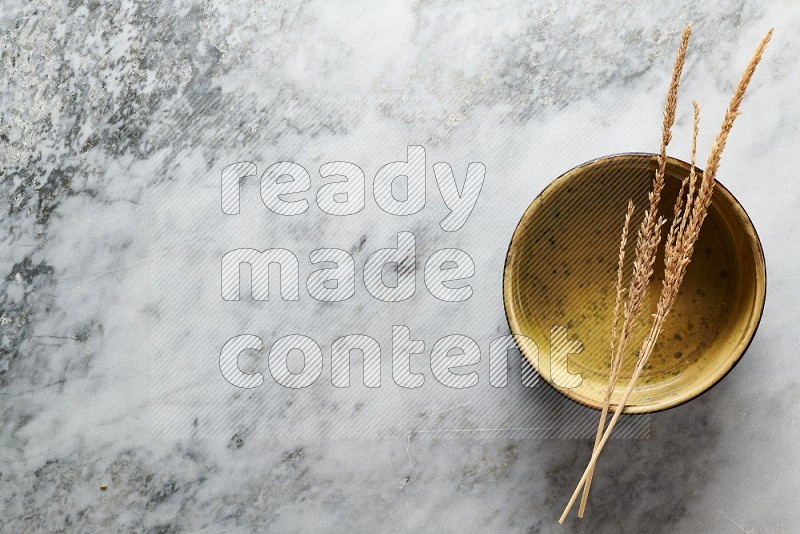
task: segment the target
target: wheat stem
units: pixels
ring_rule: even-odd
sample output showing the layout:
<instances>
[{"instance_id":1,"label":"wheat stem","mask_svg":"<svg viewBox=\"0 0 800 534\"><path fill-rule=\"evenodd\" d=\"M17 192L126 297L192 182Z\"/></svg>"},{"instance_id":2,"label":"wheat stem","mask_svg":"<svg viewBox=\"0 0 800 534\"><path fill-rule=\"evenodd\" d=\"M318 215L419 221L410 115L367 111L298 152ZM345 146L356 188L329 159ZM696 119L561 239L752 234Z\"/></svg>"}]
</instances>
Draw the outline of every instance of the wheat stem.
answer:
<instances>
[{"instance_id":1,"label":"wheat stem","mask_svg":"<svg viewBox=\"0 0 800 534\"><path fill-rule=\"evenodd\" d=\"M594 450L592 456L559 521L559 523L563 523L575 502L580 491L584 486L589 474L593 470L597 460L624 408L636 382L644 366L643 360L640 359L629 382L629 384L615 410L612 418L605 430L601 439L597 446ZM654 343L654 337L650 335L646 338L643 351L649 348L650 352ZM659 321L655 321L651 332L657 328L659 334L661 325Z\"/></svg>"},{"instance_id":2,"label":"wheat stem","mask_svg":"<svg viewBox=\"0 0 800 534\"><path fill-rule=\"evenodd\" d=\"M634 208L632 200L629 200L621 236L618 258L617 276L615 287L615 302L613 311L610 344L610 353L611 357L609 379L594 444L596 448L601 438L610 405L610 401L622 362L622 352L615 353L616 340L622 297L624 292L623 283L624 259L629 227ZM579 508L578 517L583 518L593 475L590 471L585 487Z\"/></svg>"}]
</instances>

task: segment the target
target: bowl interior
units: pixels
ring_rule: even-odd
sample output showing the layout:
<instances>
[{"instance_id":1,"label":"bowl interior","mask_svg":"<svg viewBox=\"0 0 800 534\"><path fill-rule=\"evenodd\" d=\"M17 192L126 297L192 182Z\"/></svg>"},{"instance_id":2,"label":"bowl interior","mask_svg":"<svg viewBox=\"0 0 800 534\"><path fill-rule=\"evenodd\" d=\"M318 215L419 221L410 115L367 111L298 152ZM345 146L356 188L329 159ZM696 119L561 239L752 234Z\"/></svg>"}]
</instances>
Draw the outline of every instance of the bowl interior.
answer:
<instances>
[{"instance_id":1,"label":"bowl interior","mask_svg":"<svg viewBox=\"0 0 800 534\"><path fill-rule=\"evenodd\" d=\"M504 301L511 332L531 338L535 343L519 343L521 351L546 381L574 400L597 409L601 408L609 375L610 337L620 236L628 199L633 199L635 207L626 251L625 288L630 280L630 265L635 254L636 231L647 204L647 195L657 163L654 154L626 154L593 160L560 176L530 204L517 227L508 252L504 277ZM698 396L722 378L742 356L754 334L763 309L766 280L764 258L755 229L737 200L718 182L688 270L674 306L652 354L628 402L626 413L646 413L672 407ZM612 401L617 403L632 373L638 351L649 327L663 278L663 242L658 254L648 296L630 342ZM660 210L671 221L672 207L683 178L689 174L689 164L670 158ZM581 341L582 350L565 358L550 358L551 328L555 325L565 326L567 339ZM583 376L578 387L567 387L566 373Z\"/></svg>"}]
</instances>

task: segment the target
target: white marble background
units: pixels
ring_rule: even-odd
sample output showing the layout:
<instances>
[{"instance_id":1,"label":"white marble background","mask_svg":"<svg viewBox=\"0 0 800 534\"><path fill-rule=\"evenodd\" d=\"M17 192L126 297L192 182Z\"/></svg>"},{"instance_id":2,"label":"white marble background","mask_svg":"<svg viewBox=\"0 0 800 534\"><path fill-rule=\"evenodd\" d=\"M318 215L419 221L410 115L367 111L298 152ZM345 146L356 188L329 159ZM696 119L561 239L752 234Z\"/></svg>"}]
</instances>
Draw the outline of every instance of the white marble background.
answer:
<instances>
[{"instance_id":1,"label":"white marble background","mask_svg":"<svg viewBox=\"0 0 800 534\"><path fill-rule=\"evenodd\" d=\"M498 531L519 532L796 532L800 527L798 336L797 209L800 185L794 178L800 122L799 3L719 2L686 7L680 2L364 2L124 2L8 0L0 11L2 68L0 100L0 276L0 532ZM609 153L657 150L663 97L680 31L688 21L695 23L671 154L687 158L692 97L704 108L699 150L706 155L738 76L763 33L773 25L776 32L731 136L719 178L746 207L760 234L767 258L769 285L764 319L745 358L717 387L686 405L650 417L647 439L615 440L603 455L586 520L559 527L555 522L590 453L590 441L549 432L555 413L578 409L545 388L512 386L502 391L488 386L488 341L506 333L500 282L505 249L521 212L551 179L578 163ZM456 308L437 303L420 284L414 299L392 305L375 302L358 277L352 302L323 305L312 301L301 284L300 302L222 302L219 296L219 258L231 248L285 247L297 253L305 281L313 248L336 247L352 251L359 271L369 252L391 245L403 229L417 234L418 266L437 248L462 247L476 263L472 300ZM328 365L332 339L350 333L369 334L388 349L392 324L405 324L429 348L443 335L457 333L475 338L483 352L480 385L462 393L437 386L423 357L416 361L427 383L411 392L393 385L386 358L380 390L332 388L328 366L314 388L294 393L269 382L254 391L235 391L219 374L217 358L224 340L241 333L259 334L267 345L289 332L309 335L321 345ZM360 164L369 181L382 164L404 158L409 143L427 150L428 205L414 217L394 218L377 209L368 188L365 212L337 220L320 212L313 202L322 162L344 160ZM225 217L219 209L219 172L225 164L247 159L263 170L274 161L292 160L308 168L313 182L309 213L287 220L263 208L255 181L243 184L241 216ZM486 181L475 211L460 232L443 233L437 224L446 213L429 167L446 160L461 177L472 160L486 164ZM263 356L248 363L264 372Z\"/></svg>"}]
</instances>

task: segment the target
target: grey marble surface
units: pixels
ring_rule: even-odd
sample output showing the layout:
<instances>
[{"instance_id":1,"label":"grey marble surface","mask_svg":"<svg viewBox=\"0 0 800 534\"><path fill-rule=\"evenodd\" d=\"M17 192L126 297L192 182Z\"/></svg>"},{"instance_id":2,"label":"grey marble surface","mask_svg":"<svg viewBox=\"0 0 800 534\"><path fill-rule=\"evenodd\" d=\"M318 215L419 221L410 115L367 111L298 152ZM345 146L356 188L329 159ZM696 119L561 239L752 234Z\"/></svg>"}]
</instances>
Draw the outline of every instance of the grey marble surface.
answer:
<instances>
[{"instance_id":1,"label":"grey marble surface","mask_svg":"<svg viewBox=\"0 0 800 534\"><path fill-rule=\"evenodd\" d=\"M639 3L479 2L110 2L6 0L0 13L2 64L0 111L0 280L0 532L496 531L509 532L796 532L800 530L798 335L798 198L800 4L788 2ZM663 97L680 31L689 20L695 24L671 154L689 154L692 97L704 106L700 153L706 155L739 74L763 33L774 25L775 35L732 134L719 178L745 206L761 235L769 272L767 304L761 326L743 361L716 388L684 406L643 418L627 439L613 440L602 458L586 520L555 523L591 452L589 438L566 431L557 414L593 421L593 414L539 386L525 387L513 372L505 389L489 385L489 341L508 333L502 306L502 269L506 245L524 208L553 178L576 164L608 153L657 150ZM225 341L239 334L259 335L268 349L281 335L302 334L316 340L325 356L321 378L303 391L282 388L268 374L266 351L240 358L240 367L265 373L265 384L249 391L233 387L220 376L219 355ZM299 301L227 302L220 298L220 257L239 247L290 249L300 260ZM269 212L260 201L257 179L242 182L241 214L229 217L220 211L220 173L226 164L251 160L261 173L275 161L296 161L311 173L308 212L289 218ZM377 207L370 185L383 164L404 159L408 145L425 146L428 190L425 209L407 217L390 216ZM405 302L381 303L366 291L360 272L370 253L393 244L402 230L416 234L417 293ZM438 223L448 214L430 168L436 162L448 162L459 177L473 161L486 165L484 188L467 223L457 232L443 232ZM475 261L472 298L455 306L435 300L421 281L424 261L439 248L461 248ZM331 386L330 343L353 332L371 336L383 347L381 388L365 388L355 364L351 388ZM345 218L328 215L314 202L323 162L351 161L363 169L368 187L363 211ZM470 336L482 350L478 386L456 391L434 381L428 356L435 341L450 333ZM322 303L308 296L309 252L321 247L342 248L356 259L355 297L345 302ZM407 325L426 350L411 365L425 376L424 386L410 391L393 383L389 358L393 325Z\"/></svg>"}]
</instances>

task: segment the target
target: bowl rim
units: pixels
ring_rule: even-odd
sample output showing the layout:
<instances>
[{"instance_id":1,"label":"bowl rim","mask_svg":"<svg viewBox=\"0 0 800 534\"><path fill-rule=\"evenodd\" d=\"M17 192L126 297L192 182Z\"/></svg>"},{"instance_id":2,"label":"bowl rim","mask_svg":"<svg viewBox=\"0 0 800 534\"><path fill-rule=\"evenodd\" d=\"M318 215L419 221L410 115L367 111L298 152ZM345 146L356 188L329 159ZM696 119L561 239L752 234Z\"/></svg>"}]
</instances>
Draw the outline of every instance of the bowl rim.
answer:
<instances>
[{"instance_id":1,"label":"bowl rim","mask_svg":"<svg viewBox=\"0 0 800 534\"><path fill-rule=\"evenodd\" d=\"M756 299L753 317L748 323L752 328L746 340L736 345L741 348L736 356L727 360L724 371L703 382L688 395L683 397L677 397L650 405L625 406L623 414L645 414L659 412L682 405L703 395L724 379L739 362L750 347L760 324L766 303L767 283L766 259L760 237L749 215L734 194L719 181L715 181L715 189L720 188L730 197L733 209L741 215L740 219L745 228L745 232L754 242L758 254L755 254L756 271L761 273L761 278L756 274ZM509 241L504 262L503 278L503 307L509 329L513 335L516 319L512 325L512 318L515 314L510 303L510 287L509 260L513 245L523 222L527 221L534 203L567 176L582 168L604 161L622 158L632 158L653 159L658 158L659 154L644 152L624 152L597 157L570 168L551 181L528 205L517 223ZM548 386L572 401L598 411L602 409L602 404L593 404L573 394L571 389L559 388L541 373L537 364L533 363L523 347L514 335L515 344L527 361ZM691 168L691 164L675 157L667 156L667 160L686 169ZM703 170L695 166L696 173L703 174Z\"/></svg>"}]
</instances>

